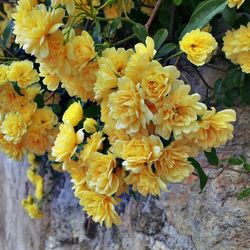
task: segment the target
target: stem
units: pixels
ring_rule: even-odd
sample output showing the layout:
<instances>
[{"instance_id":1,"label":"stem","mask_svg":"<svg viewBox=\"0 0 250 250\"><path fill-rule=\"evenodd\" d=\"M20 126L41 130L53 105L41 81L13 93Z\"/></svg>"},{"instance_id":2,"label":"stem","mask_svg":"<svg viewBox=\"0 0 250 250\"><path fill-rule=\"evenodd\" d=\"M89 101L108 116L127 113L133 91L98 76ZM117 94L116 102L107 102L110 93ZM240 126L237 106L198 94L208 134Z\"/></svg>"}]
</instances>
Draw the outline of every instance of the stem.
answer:
<instances>
[{"instance_id":1,"label":"stem","mask_svg":"<svg viewBox=\"0 0 250 250\"><path fill-rule=\"evenodd\" d=\"M118 46L136 37L136 36L137 35L133 34L128 37L113 44L113 46Z\"/></svg>"},{"instance_id":2,"label":"stem","mask_svg":"<svg viewBox=\"0 0 250 250\"><path fill-rule=\"evenodd\" d=\"M129 19L128 14L127 16L127 12L124 0L122 0L123 9L124 11L125 17Z\"/></svg>"},{"instance_id":3,"label":"stem","mask_svg":"<svg viewBox=\"0 0 250 250\"><path fill-rule=\"evenodd\" d=\"M159 8L161 4L162 0L157 0L157 2L147 22L145 25L145 28L148 30L151 25L153 21L157 11Z\"/></svg>"},{"instance_id":4,"label":"stem","mask_svg":"<svg viewBox=\"0 0 250 250\"><path fill-rule=\"evenodd\" d=\"M109 3L109 1L106 1L104 4L97 8L98 11L106 7Z\"/></svg>"},{"instance_id":5,"label":"stem","mask_svg":"<svg viewBox=\"0 0 250 250\"><path fill-rule=\"evenodd\" d=\"M180 51L176 53L167 58L166 61L167 61L175 57L179 56L185 52L182 51Z\"/></svg>"}]
</instances>

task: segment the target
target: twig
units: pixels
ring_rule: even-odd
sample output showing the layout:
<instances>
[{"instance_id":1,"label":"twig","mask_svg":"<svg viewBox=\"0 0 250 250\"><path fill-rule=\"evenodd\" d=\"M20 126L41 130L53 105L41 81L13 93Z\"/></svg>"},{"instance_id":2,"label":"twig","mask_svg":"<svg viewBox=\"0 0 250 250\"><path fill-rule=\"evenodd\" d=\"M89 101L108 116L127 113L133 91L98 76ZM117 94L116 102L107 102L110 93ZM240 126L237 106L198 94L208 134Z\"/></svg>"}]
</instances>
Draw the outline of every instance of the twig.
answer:
<instances>
[{"instance_id":1,"label":"twig","mask_svg":"<svg viewBox=\"0 0 250 250\"><path fill-rule=\"evenodd\" d=\"M148 30L151 25L153 21L157 11L159 8L161 4L162 0L157 0L157 2L147 22L145 25L145 28Z\"/></svg>"}]
</instances>

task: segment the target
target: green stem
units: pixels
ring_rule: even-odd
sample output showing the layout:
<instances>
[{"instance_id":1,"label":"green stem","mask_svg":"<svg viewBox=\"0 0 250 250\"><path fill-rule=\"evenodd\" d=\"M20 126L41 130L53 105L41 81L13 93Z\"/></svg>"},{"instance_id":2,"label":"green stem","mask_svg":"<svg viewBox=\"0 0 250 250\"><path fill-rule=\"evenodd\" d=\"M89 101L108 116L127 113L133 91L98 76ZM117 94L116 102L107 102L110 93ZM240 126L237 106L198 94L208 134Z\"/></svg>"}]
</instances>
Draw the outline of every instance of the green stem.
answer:
<instances>
[{"instance_id":1,"label":"green stem","mask_svg":"<svg viewBox=\"0 0 250 250\"><path fill-rule=\"evenodd\" d=\"M128 37L113 44L113 46L118 46L136 37L136 36L137 35L133 34Z\"/></svg>"},{"instance_id":2,"label":"green stem","mask_svg":"<svg viewBox=\"0 0 250 250\"><path fill-rule=\"evenodd\" d=\"M185 52L182 51L180 51L172 55L166 59L167 61L178 56L179 56Z\"/></svg>"}]
</instances>

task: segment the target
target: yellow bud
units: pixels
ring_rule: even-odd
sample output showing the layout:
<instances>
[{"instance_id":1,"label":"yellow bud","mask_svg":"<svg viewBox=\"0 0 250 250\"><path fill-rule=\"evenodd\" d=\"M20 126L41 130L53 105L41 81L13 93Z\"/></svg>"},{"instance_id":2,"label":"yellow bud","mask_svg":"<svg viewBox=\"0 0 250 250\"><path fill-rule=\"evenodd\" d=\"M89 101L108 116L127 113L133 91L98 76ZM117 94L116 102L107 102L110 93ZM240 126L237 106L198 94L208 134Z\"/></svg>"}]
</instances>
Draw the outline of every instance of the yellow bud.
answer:
<instances>
[{"instance_id":1,"label":"yellow bud","mask_svg":"<svg viewBox=\"0 0 250 250\"><path fill-rule=\"evenodd\" d=\"M65 112L63 116L63 121L64 123L69 122L73 127L77 125L83 118L83 110L81 104L79 102L75 102L71 104Z\"/></svg>"},{"instance_id":2,"label":"yellow bud","mask_svg":"<svg viewBox=\"0 0 250 250\"><path fill-rule=\"evenodd\" d=\"M92 118L87 118L84 122L83 126L85 131L86 131L86 132L91 134L96 132L97 131L97 127L98 125L97 121Z\"/></svg>"}]
</instances>

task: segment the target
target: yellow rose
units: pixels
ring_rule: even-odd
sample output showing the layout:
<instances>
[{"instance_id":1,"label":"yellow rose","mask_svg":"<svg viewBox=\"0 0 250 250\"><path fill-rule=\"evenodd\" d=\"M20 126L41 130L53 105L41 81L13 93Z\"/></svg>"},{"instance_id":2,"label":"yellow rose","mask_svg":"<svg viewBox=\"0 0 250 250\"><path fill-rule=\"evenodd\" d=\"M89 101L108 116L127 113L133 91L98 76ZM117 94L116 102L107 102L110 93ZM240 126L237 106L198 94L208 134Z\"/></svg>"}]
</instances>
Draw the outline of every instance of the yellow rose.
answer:
<instances>
[{"instance_id":1,"label":"yellow rose","mask_svg":"<svg viewBox=\"0 0 250 250\"><path fill-rule=\"evenodd\" d=\"M7 74L8 70L8 66L4 65L0 65L0 86L3 85L8 82Z\"/></svg>"},{"instance_id":2,"label":"yellow rose","mask_svg":"<svg viewBox=\"0 0 250 250\"><path fill-rule=\"evenodd\" d=\"M4 136L4 139L13 143L16 144L20 142L23 136L26 132L27 127L22 115L20 113L16 112L17 113L11 112L6 114L4 121L3 121L1 126L1 130Z\"/></svg>"},{"instance_id":3,"label":"yellow rose","mask_svg":"<svg viewBox=\"0 0 250 250\"><path fill-rule=\"evenodd\" d=\"M51 0L51 6L53 7L57 7L61 5L64 5L65 6L67 11L69 15L73 15L75 11L75 0Z\"/></svg>"},{"instance_id":4,"label":"yellow rose","mask_svg":"<svg viewBox=\"0 0 250 250\"><path fill-rule=\"evenodd\" d=\"M58 119L56 115L54 113L50 107L43 107L45 108L37 109L33 116L32 125L35 126L36 126L42 129L52 129L57 123Z\"/></svg>"},{"instance_id":5,"label":"yellow rose","mask_svg":"<svg viewBox=\"0 0 250 250\"><path fill-rule=\"evenodd\" d=\"M8 80L13 82L17 82L17 83L21 88L25 88L30 85L34 83L39 81L39 76L38 72L34 69L33 68L33 63L30 61L26 60L24 61L20 61L14 62L11 64L7 73Z\"/></svg>"},{"instance_id":6,"label":"yellow rose","mask_svg":"<svg viewBox=\"0 0 250 250\"><path fill-rule=\"evenodd\" d=\"M147 66L142 76L141 85L143 91L145 95L145 99L150 101L154 103L159 101L170 92L172 84L173 84L180 75L180 72L174 66L170 66L162 67L161 64L156 61L151 61Z\"/></svg>"},{"instance_id":7,"label":"yellow rose","mask_svg":"<svg viewBox=\"0 0 250 250\"><path fill-rule=\"evenodd\" d=\"M64 123L69 122L73 127L77 125L83 118L83 110L81 104L78 102L74 102L68 107L64 114L62 119Z\"/></svg>"},{"instance_id":8,"label":"yellow rose","mask_svg":"<svg viewBox=\"0 0 250 250\"><path fill-rule=\"evenodd\" d=\"M118 189L119 185L119 179L113 172L116 167L116 162L115 157L111 154L105 155L98 152L92 152L86 162L87 169L86 178L87 183L90 188L101 194L104 194L110 196L115 193Z\"/></svg>"},{"instance_id":9,"label":"yellow rose","mask_svg":"<svg viewBox=\"0 0 250 250\"><path fill-rule=\"evenodd\" d=\"M114 150L115 154L118 158L122 158L124 161L122 165L124 166L126 170L129 170L135 173L140 173L146 166L150 167L160 156L163 150L163 146L159 137L154 135L147 137L143 136L133 137L130 141L126 141L118 140L114 145Z\"/></svg>"},{"instance_id":10,"label":"yellow rose","mask_svg":"<svg viewBox=\"0 0 250 250\"><path fill-rule=\"evenodd\" d=\"M165 182L179 182L181 181L190 175L193 171L194 170L192 165L188 160L189 155L190 151L189 144L185 145L185 143L181 141L174 141L168 146L164 149L162 154L159 159L155 164L157 173Z\"/></svg>"},{"instance_id":11,"label":"yellow rose","mask_svg":"<svg viewBox=\"0 0 250 250\"><path fill-rule=\"evenodd\" d=\"M82 191L79 196L80 201L80 205L84 206L83 207L83 210L87 212L89 216L92 216L93 221L98 222L101 224L104 222L106 227L110 228L111 227L113 223L117 225L121 224L121 220L119 216L115 210L114 206L118 204L118 199L113 198L113 197L100 194L93 191Z\"/></svg>"},{"instance_id":12,"label":"yellow rose","mask_svg":"<svg viewBox=\"0 0 250 250\"><path fill-rule=\"evenodd\" d=\"M52 156L56 158L56 161L61 162L65 160L68 160L74 153L76 149L77 141L76 133L75 133L74 129L70 123L65 123L67 124L61 124L59 127L60 132L58 134L54 143L54 145L52 148Z\"/></svg>"},{"instance_id":13,"label":"yellow rose","mask_svg":"<svg viewBox=\"0 0 250 250\"><path fill-rule=\"evenodd\" d=\"M86 132L91 134L96 132L97 130L98 124L96 120L92 118L86 118L86 119L83 124L83 127Z\"/></svg>"},{"instance_id":14,"label":"yellow rose","mask_svg":"<svg viewBox=\"0 0 250 250\"><path fill-rule=\"evenodd\" d=\"M187 59L192 63L197 66L201 66L208 62L216 51L218 45L216 41L212 35L210 33L196 29L184 35L184 36L180 42L180 49L183 51L187 54Z\"/></svg>"},{"instance_id":15,"label":"yellow rose","mask_svg":"<svg viewBox=\"0 0 250 250\"><path fill-rule=\"evenodd\" d=\"M26 212L31 218L36 219L40 219L44 217L42 216L44 216L42 212L34 202L34 200L30 194L26 199L22 200L22 206Z\"/></svg>"},{"instance_id":16,"label":"yellow rose","mask_svg":"<svg viewBox=\"0 0 250 250\"><path fill-rule=\"evenodd\" d=\"M82 69L91 60L96 56L96 53L94 47L94 42L92 38L87 31L83 31L81 35L82 36L74 36L72 40L66 44L67 52L67 56L71 61L72 64L77 71Z\"/></svg>"},{"instance_id":17,"label":"yellow rose","mask_svg":"<svg viewBox=\"0 0 250 250\"><path fill-rule=\"evenodd\" d=\"M239 9L241 5L246 1L244 0L228 0L228 6L231 8L235 7L236 5L238 10Z\"/></svg>"}]
</instances>

